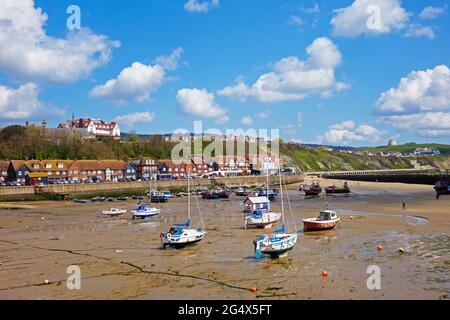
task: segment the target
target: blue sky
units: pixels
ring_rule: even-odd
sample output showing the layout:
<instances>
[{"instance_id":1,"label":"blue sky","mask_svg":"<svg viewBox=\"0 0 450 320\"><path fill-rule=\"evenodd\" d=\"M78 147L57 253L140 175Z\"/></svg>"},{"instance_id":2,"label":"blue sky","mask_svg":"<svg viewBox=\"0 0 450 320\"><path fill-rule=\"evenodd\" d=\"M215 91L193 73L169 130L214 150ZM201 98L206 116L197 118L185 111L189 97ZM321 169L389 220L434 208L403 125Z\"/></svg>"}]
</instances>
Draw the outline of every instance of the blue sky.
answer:
<instances>
[{"instance_id":1,"label":"blue sky","mask_svg":"<svg viewBox=\"0 0 450 320\"><path fill-rule=\"evenodd\" d=\"M109 121L118 120L124 132L133 130L139 133L168 133L177 128L193 129L193 120L203 120L203 128L267 128L280 128L280 135L286 140L332 144L367 145L382 145L393 136L400 142L435 142L450 143L450 83L449 79L450 53L448 9L444 0L414 1L385 0L299 1L176 0L164 1L39 1L21 0L14 3L23 6L21 15L11 7L1 10L0 23L0 51L7 48L13 53L0 55L0 125L46 119L51 127L72 116L100 118ZM66 7L77 4L81 11L81 30L68 31ZM378 17L365 11L370 4L379 8L379 24L373 29L367 27L367 19ZM19 40L2 43L2 33ZM42 23L40 9L48 16ZM117 80L122 70L129 75ZM256 83L263 83L263 89L257 89Z\"/></svg>"}]
</instances>

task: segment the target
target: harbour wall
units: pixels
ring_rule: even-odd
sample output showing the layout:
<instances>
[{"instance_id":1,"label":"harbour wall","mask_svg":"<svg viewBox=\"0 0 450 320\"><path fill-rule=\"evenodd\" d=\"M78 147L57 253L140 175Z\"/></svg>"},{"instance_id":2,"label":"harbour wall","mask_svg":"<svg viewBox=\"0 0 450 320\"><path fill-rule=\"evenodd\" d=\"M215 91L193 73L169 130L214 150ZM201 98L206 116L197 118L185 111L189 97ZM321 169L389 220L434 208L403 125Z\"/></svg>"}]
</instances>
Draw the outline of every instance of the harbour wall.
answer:
<instances>
[{"instance_id":1,"label":"harbour wall","mask_svg":"<svg viewBox=\"0 0 450 320\"><path fill-rule=\"evenodd\" d=\"M160 190L169 189L183 189L187 188L187 180L170 180L166 181L138 182L140 181L131 182L112 182L85 184L79 184L36 186L37 187L29 186L5 187L0 187L0 197L9 197L39 194L77 194L103 192L111 192L125 190L147 190L153 188ZM213 179L197 179L191 180L190 186L194 189L203 188L211 188L220 185L228 187L234 187L245 186L252 187L265 185L268 179L270 185L274 185L279 184L279 177L277 176L245 176L237 177L224 177ZM298 175L283 176L284 183L289 184L303 181L303 177Z\"/></svg>"}]
</instances>

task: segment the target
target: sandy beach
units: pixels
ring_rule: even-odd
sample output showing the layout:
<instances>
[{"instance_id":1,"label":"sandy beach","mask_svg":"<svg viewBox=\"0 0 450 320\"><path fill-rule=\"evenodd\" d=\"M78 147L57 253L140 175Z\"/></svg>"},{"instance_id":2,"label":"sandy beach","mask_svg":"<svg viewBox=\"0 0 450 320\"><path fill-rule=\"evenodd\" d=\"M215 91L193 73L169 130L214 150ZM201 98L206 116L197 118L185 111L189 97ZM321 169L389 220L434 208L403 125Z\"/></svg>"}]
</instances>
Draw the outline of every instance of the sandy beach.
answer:
<instances>
[{"instance_id":1,"label":"sandy beach","mask_svg":"<svg viewBox=\"0 0 450 320\"><path fill-rule=\"evenodd\" d=\"M443 196L437 201L432 186L349 181L352 194L305 199L298 189L298 184L289 186L288 194L292 209L286 204L286 219L289 230L294 230L293 216L298 234L298 243L287 257L279 260L254 259L252 240L265 230L244 230L243 197L233 196L226 200L198 200L207 230L207 239L198 245L180 250L161 250L159 234L175 222L183 222L186 218L187 198L178 198L161 205L162 214L150 220L140 221L132 220L129 214L114 218L102 216L100 211L114 207L130 209L135 208L136 200L112 203L33 202L16 209L11 206L0 207L0 299L338 299L448 299L450 291L450 196ZM341 224L337 229L324 232L303 233L301 219L317 216L327 201L330 209L335 209L341 217ZM78 265L81 271L81 290L69 290L66 285L67 269L71 265ZM381 290L369 290L366 285L367 269L371 265L378 265L381 271ZM194 199L192 208L194 226L200 221ZM272 204L272 211L280 210L280 200ZM321 181L322 186L343 181ZM322 278L322 271L328 271L328 277ZM405 252L399 254L399 248L404 248ZM249 288L258 288L255 294ZM401 209L404 201L407 210ZM376 249L380 245L384 248L380 251Z\"/></svg>"}]
</instances>

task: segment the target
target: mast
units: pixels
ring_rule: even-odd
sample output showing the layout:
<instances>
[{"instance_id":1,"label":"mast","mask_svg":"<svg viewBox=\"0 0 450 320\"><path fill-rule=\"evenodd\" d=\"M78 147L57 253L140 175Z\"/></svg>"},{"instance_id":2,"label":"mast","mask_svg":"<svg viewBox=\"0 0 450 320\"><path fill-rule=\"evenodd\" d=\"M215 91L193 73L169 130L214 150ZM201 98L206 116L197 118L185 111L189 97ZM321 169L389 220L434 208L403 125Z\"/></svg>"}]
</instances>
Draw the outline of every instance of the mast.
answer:
<instances>
[{"instance_id":1,"label":"mast","mask_svg":"<svg viewBox=\"0 0 450 320\"><path fill-rule=\"evenodd\" d=\"M280 161L278 162L279 166L279 174L280 192L281 205L282 211L282 216L283 226L285 226L284 208L283 199L283 192L281 176L281 170Z\"/></svg>"},{"instance_id":2,"label":"mast","mask_svg":"<svg viewBox=\"0 0 450 320\"><path fill-rule=\"evenodd\" d=\"M190 209L190 179L189 170L188 172L188 178L187 176L188 180L188 219L190 220L191 217L189 216L191 216L190 211L191 207Z\"/></svg>"}]
</instances>

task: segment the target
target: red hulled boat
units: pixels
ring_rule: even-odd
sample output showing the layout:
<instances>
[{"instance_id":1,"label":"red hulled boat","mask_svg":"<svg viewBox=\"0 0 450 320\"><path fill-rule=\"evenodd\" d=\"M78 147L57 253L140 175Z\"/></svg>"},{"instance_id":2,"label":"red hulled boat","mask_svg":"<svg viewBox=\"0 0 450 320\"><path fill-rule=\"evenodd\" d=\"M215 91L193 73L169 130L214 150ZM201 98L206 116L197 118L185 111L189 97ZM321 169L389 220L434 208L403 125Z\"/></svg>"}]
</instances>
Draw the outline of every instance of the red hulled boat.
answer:
<instances>
[{"instance_id":1,"label":"red hulled boat","mask_svg":"<svg viewBox=\"0 0 450 320\"><path fill-rule=\"evenodd\" d=\"M304 229L304 231L316 231L327 230L335 228L338 223L340 222L340 218L338 217L336 212L332 210L325 210L321 212L318 218L303 219Z\"/></svg>"},{"instance_id":2,"label":"red hulled boat","mask_svg":"<svg viewBox=\"0 0 450 320\"><path fill-rule=\"evenodd\" d=\"M319 195L322 191L322 189L319 183L314 183L310 185L306 184L299 187L299 191L303 191L306 197L307 196L315 196Z\"/></svg>"}]
</instances>

